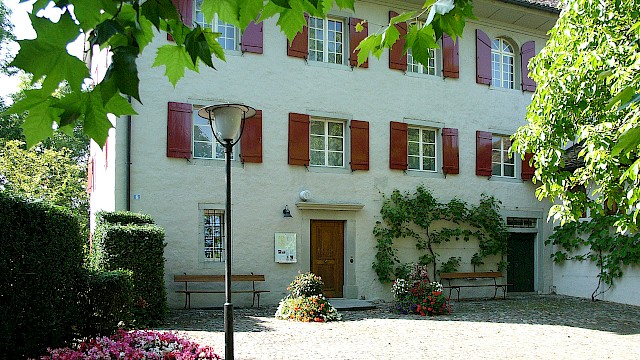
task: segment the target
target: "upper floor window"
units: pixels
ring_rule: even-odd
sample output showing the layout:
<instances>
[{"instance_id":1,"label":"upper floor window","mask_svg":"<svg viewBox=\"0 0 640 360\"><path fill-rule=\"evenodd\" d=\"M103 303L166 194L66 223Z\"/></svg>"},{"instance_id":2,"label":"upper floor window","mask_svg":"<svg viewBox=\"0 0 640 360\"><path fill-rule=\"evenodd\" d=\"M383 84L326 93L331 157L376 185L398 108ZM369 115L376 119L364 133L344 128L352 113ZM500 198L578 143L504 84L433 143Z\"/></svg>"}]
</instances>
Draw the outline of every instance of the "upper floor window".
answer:
<instances>
[{"instance_id":1,"label":"upper floor window","mask_svg":"<svg viewBox=\"0 0 640 360\"><path fill-rule=\"evenodd\" d=\"M515 77L514 67L515 57L515 53L513 48L507 41L502 38L497 38L492 41L491 55L492 73L492 78L491 83L493 86L511 89L514 89Z\"/></svg>"},{"instance_id":2,"label":"upper floor window","mask_svg":"<svg viewBox=\"0 0 640 360\"><path fill-rule=\"evenodd\" d=\"M413 170L428 171L435 172L437 168L436 165L436 130L416 127L408 127L407 139L408 141L408 169Z\"/></svg>"},{"instance_id":3,"label":"upper floor window","mask_svg":"<svg viewBox=\"0 0 640 360\"><path fill-rule=\"evenodd\" d=\"M309 36L308 43L308 60L313 61L324 62L338 64L344 64L345 30L344 21L336 18L328 18L324 19L315 17L309 17L309 23L308 32Z\"/></svg>"},{"instance_id":4,"label":"upper floor window","mask_svg":"<svg viewBox=\"0 0 640 360\"><path fill-rule=\"evenodd\" d=\"M211 127L208 120L198 116L196 111L194 111L193 130L193 158L208 159L225 159L225 148L215 140Z\"/></svg>"},{"instance_id":5,"label":"upper floor window","mask_svg":"<svg viewBox=\"0 0 640 360\"><path fill-rule=\"evenodd\" d=\"M498 136L494 135L492 139L492 176L508 177L515 178L515 161L513 156L509 154L509 149L511 146L511 141L509 137L505 136Z\"/></svg>"},{"instance_id":6,"label":"upper floor window","mask_svg":"<svg viewBox=\"0 0 640 360\"><path fill-rule=\"evenodd\" d=\"M232 25L219 20L217 14L214 15L213 23L205 23L204 16L201 10L201 7L203 0L195 0L195 22L204 28L211 28L213 32L221 33L217 39L223 49L228 50L238 50L241 38L239 29Z\"/></svg>"},{"instance_id":7,"label":"upper floor window","mask_svg":"<svg viewBox=\"0 0 640 360\"><path fill-rule=\"evenodd\" d=\"M339 167L344 167L345 127L345 123L341 121L320 119L310 119L309 130L309 148L310 152L309 157L311 167L312 166Z\"/></svg>"},{"instance_id":8,"label":"upper floor window","mask_svg":"<svg viewBox=\"0 0 640 360\"><path fill-rule=\"evenodd\" d=\"M425 66L421 63L415 60L412 54L412 49L408 49L407 54L407 71L410 72L424 74L432 75L436 75L436 49L429 49L429 58L427 66Z\"/></svg>"}]
</instances>

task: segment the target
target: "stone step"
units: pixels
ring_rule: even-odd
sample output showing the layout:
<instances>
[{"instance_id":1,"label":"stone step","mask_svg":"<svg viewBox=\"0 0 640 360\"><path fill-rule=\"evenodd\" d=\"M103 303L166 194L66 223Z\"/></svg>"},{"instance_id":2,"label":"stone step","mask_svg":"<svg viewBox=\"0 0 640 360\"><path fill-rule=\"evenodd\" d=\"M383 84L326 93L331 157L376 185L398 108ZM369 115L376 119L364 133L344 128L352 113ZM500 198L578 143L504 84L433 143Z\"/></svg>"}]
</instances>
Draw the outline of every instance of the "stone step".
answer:
<instances>
[{"instance_id":1,"label":"stone step","mask_svg":"<svg viewBox=\"0 0 640 360\"><path fill-rule=\"evenodd\" d=\"M356 299L334 298L329 298L328 300L331 305L338 310L348 310L352 311L357 310L369 310L377 308L371 301Z\"/></svg>"}]
</instances>

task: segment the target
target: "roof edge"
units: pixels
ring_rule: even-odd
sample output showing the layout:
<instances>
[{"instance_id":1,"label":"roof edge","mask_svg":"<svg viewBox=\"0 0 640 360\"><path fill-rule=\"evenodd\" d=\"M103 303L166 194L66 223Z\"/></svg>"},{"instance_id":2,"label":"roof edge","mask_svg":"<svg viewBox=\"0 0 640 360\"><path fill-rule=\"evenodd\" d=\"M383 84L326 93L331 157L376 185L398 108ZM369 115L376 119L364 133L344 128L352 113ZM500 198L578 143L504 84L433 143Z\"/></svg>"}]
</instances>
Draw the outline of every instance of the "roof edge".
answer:
<instances>
[{"instance_id":1,"label":"roof edge","mask_svg":"<svg viewBox=\"0 0 640 360\"><path fill-rule=\"evenodd\" d=\"M499 1L512 4L530 8L544 11L556 14L560 14L561 10L560 8L555 7L547 5L536 3L534 3L529 0L497 0Z\"/></svg>"}]
</instances>

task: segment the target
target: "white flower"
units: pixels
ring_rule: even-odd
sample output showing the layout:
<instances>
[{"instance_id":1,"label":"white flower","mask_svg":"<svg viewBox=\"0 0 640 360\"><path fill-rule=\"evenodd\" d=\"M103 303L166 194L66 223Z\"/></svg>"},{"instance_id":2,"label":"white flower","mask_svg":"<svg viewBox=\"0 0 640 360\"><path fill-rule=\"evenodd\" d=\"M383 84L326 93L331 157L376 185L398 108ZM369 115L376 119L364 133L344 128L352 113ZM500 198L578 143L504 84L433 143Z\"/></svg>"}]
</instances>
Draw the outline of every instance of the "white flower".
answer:
<instances>
[{"instance_id":1,"label":"white flower","mask_svg":"<svg viewBox=\"0 0 640 360\"><path fill-rule=\"evenodd\" d=\"M451 11L454 7L454 0L437 0L432 6L429 13L425 23L426 26L431 23L436 13L443 15Z\"/></svg>"}]
</instances>

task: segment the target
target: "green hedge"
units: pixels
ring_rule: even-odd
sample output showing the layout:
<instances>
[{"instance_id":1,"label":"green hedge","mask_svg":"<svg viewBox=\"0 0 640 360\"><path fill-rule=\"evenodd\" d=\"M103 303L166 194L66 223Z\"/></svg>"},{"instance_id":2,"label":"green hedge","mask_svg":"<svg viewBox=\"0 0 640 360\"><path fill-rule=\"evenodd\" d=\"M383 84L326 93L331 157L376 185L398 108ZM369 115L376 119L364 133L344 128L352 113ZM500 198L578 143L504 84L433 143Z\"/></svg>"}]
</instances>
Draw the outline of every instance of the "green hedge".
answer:
<instances>
[{"instance_id":1,"label":"green hedge","mask_svg":"<svg viewBox=\"0 0 640 360\"><path fill-rule=\"evenodd\" d=\"M36 356L48 347L57 347L65 345L74 335L74 327L81 321L78 309L80 286L83 282L83 242L78 221L68 210L40 201L33 202L12 194L2 191L0 195L0 358L17 358L25 356Z\"/></svg>"},{"instance_id":2,"label":"green hedge","mask_svg":"<svg viewBox=\"0 0 640 360\"><path fill-rule=\"evenodd\" d=\"M90 337L97 335L109 335L115 332L120 325L130 324L132 320L133 296L133 275L131 271L124 270L102 272L90 271L86 272L86 277L84 297L82 309L83 319L82 329L81 333L85 336Z\"/></svg>"},{"instance_id":3,"label":"green hedge","mask_svg":"<svg viewBox=\"0 0 640 360\"><path fill-rule=\"evenodd\" d=\"M166 309L166 291L164 283L164 230L156 225L118 225L108 224L103 221L95 230L93 239L92 262L96 269L107 271L122 269L130 270L133 274L134 292L134 305L133 312L136 326L153 326L163 319Z\"/></svg>"},{"instance_id":4,"label":"green hedge","mask_svg":"<svg viewBox=\"0 0 640 360\"><path fill-rule=\"evenodd\" d=\"M121 225L136 225L155 224L155 223L152 217L146 214L137 213L125 211L108 212L104 211L101 211L96 214L96 227L98 227L106 224Z\"/></svg>"}]
</instances>

